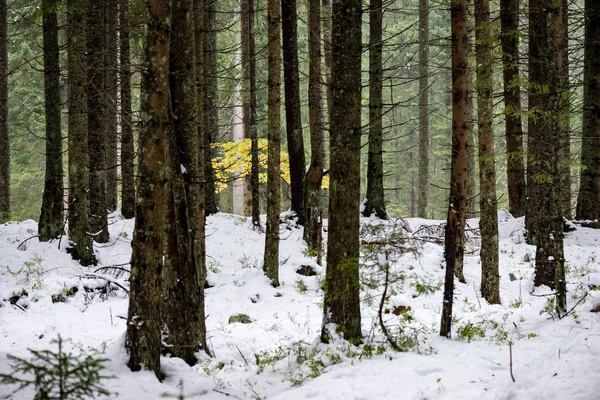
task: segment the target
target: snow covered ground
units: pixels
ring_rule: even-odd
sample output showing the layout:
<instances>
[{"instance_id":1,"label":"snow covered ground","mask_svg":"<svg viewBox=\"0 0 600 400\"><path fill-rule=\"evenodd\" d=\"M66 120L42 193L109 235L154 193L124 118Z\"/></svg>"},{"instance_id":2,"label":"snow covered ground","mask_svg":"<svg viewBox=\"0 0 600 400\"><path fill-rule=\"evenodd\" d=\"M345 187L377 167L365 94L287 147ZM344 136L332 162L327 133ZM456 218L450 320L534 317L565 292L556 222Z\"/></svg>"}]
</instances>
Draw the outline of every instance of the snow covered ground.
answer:
<instances>
[{"instance_id":1,"label":"snow covered ground","mask_svg":"<svg viewBox=\"0 0 600 400\"><path fill-rule=\"evenodd\" d=\"M325 271L306 253L301 229L282 226L280 253L280 288L272 288L260 269L265 235L252 230L249 219L221 213L207 220L207 259L209 288L206 292L207 330L214 358L206 357L192 368L178 359L162 358L165 380L160 384L149 371L131 373L125 365L124 338L128 299L123 289L102 293L106 281L91 274L96 269L79 267L65 251L67 240L41 243L35 238L24 241L38 232L34 220L0 225L0 373L10 372L7 354L29 358L28 349L51 349L58 334L67 341L66 346L76 354L99 354L110 359L108 374L115 377L105 382L115 399L148 400L185 394L185 399L365 399L600 399L600 313L589 312L600 304L600 230L580 228L566 234L565 251L568 268L569 309L579 302L570 315L560 320L552 317L547 287L534 290L532 278L535 248L524 243L523 222L500 210L500 263L502 305L488 305L479 295L480 268L476 235L472 237L465 260L466 284L457 283L454 307L455 319L451 341L438 336L443 286L443 248L436 243L411 241L419 252L402 255L393 262L384 319L389 329L410 352L394 352L385 341L377 323L377 311L381 298L383 278L377 264L363 268L364 284L362 307L364 343L356 347L340 341L329 345L319 344L323 295L321 285ZM113 216L110 227L112 243L95 247L100 266L124 264L129 261L133 222ZM0 386L0 399L32 399L34 393L29 389L13 394L11 386ZM408 219L413 235L421 225L436 225L442 221ZM250 316L251 324L229 323L229 316L241 313ZM316 276L301 276L295 272L303 265L313 266ZM509 342L513 352L513 383L509 368ZM469 220L469 226L477 228L477 220ZM116 282L126 284L125 278L116 276ZM426 236L436 236L432 229Z\"/></svg>"}]
</instances>

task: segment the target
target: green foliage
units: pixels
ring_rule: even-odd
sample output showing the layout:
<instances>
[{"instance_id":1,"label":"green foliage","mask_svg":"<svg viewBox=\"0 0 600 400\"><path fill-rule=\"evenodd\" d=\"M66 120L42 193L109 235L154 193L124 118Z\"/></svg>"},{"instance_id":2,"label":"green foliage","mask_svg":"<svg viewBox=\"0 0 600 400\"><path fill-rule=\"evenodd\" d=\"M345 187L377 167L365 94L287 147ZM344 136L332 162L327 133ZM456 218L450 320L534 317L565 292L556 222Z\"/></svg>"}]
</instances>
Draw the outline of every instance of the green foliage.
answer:
<instances>
[{"instance_id":1,"label":"green foliage","mask_svg":"<svg viewBox=\"0 0 600 400\"><path fill-rule=\"evenodd\" d=\"M308 288L302 279L297 279L296 283L296 287L300 293L306 293L308 290Z\"/></svg>"},{"instance_id":2,"label":"green foliage","mask_svg":"<svg viewBox=\"0 0 600 400\"><path fill-rule=\"evenodd\" d=\"M32 360L28 360L9 355L7 356L12 363L12 372L8 374L0 374L0 382L4 384L18 384L17 392L32 385L35 389L35 400L80 400L102 396L108 396L112 394L101 385L102 381L112 377L103 375L107 359L89 356L79 358L70 353L65 352L63 348L63 341L59 334L57 339L52 342L58 345L58 351L46 350L29 350L33 356Z\"/></svg>"},{"instance_id":3,"label":"green foliage","mask_svg":"<svg viewBox=\"0 0 600 400\"><path fill-rule=\"evenodd\" d=\"M457 330L458 337L462 339L466 339L470 343L474 337L485 337L485 327L486 321L484 321L474 324L470 322L467 323L458 327Z\"/></svg>"}]
</instances>

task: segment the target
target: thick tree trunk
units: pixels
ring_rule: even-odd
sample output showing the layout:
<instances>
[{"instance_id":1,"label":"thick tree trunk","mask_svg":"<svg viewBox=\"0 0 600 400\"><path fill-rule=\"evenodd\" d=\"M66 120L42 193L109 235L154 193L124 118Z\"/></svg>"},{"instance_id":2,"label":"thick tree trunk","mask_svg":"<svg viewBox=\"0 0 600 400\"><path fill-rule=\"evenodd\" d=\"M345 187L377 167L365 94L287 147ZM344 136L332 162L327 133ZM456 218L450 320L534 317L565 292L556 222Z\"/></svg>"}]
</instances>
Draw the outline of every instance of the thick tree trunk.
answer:
<instances>
[{"instance_id":1,"label":"thick tree trunk","mask_svg":"<svg viewBox=\"0 0 600 400\"><path fill-rule=\"evenodd\" d=\"M331 0L322 0L322 25L323 47L324 77L326 97L326 112L323 117L324 127L324 138L325 156L324 163L326 168L329 166L329 138L332 108L331 76L332 56L331 36L332 34L332 4Z\"/></svg>"},{"instance_id":2,"label":"thick tree trunk","mask_svg":"<svg viewBox=\"0 0 600 400\"><path fill-rule=\"evenodd\" d=\"M309 62L309 85L308 92L309 114L309 125L311 145L311 162L305 178L305 202L306 222L304 230L304 237L310 250L320 251L318 238L320 229L319 218L322 212L321 199L321 190L324 168L324 150L322 121L321 70L321 36L320 23L321 13L320 0L309 0L309 36L308 40Z\"/></svg>"},{"instance_id":3,"label":"thick tree trunk","mask_svg":"<svg viewBox=\"0 0 600 400\"><path fill-rule=\"evenodd\" d=\"M302 129L299 82L298 57L297 12L296 0L281 0L282 26L282 38L285 100L287 143L290 168L291 208L296 214L300 225L305 225L304 195L303 181L306 167Z\"/></svg>"},{"instance_id":4,"label":"thick tree trunk","mask_svg":"<svg viewBox=\"0 0 600 400\"><path fill-rule=\"evenodd\" d=\"M58 22L56 10L52 2L45 0L42 3L43 35L44 74L45 113L46 133L46 170L41 212L38 227L40 241L48 241L61 235L63 228L63 176L62 153L61 110L60 88L59 83L60 75L58 29Z\"/></svg>"},{"instance_id":5,"label":"thick tree trunk","mask_svg":"<svg viewBox=\"0 0 600 400\"><path fill-rule=\"evenodd\" d=\"M469 122L469 95L468 90L469 84L468 47L468 25L467 20L468 0L455 0L451 4L452 58L452 154L449 206L445 236L445 254L446 267L440 335L450 338L451 332L452 310L453 301L455 268L457 264L462 264L464 252L464 217L466 212L467 192L467 177Z\"/></svg>"},{"instance_id":6,"label":"thick tree trunk","mask_svg":"<svg viewBox=\"0 0 600 400\"><path fill-rule=\"evenodd\" d=\"M68 216L69 224L68 228L70 246L69 251L75 259L85 266L97 263L93 250L92 238L87 235L90 231L89 218L89 165L87 119L86 86L87 79L86 66L86 34L85 11L78 0L67 0L67 7L69 11L68 18L68 100L69 104L68 127L68 141L69 207Z\"/></svg>"},{"instance_id":7,"label":"thick tree trunk","mask_svg":"<svg viewBox=\"0 0 600 400\"><path fill-rule=\"evenodd\" d=\"M280 112L280 78L281 71L280 40L281 17L278 0L268 0L268 121L268 160L267 183L267 213L264 261L263 267L266 275L270 279L273 286L279 286L279 237L280 203L281 196L280 189L280 143L281 139Z\"/></svg>"},{"instance_id":8,"label":"thick tree trunk","mask_svg":"<svg viewBox=\"0 0 600 400\"><path fill-rule=\"evenodd\" d=\"M204 7L203 24L203 34L204 88L204 108L203 112L204 124L204 161L205 185L204 190L206 215L214 214L218 212L218 202L215 187L215 175L212 163L212 156L213 152L211 146L213 139L219 137L218 126L217 91L218 91L217 68L217 55L216 0L205 0L203 3Z\"/></svg>"},{"instance_id":9,"label":"thick tree trunk","mask_svg":"<svg viewBox=\"0 0 600 400\"><path fill-rule=\"evenodd\" d=\"M477 92L478 106L479 163L480 195L480 228L482 241L480 255L482 268L481 287L481 295L491 304L500 304L499 284L498 227L494 141L493 120L493 65L491 49L492 39L490 31L490 15L489 0L475 0L476 39Z\"/></svg>"},{"instance_id":10,"label":"thick tree trunk","mask_svg":"<svg viewBox=\"0 0 600 400\"><path fill-rule=\"evenodd\" d=\"M135 194L134 171L134 146L133 129L131 87L130 30L130 4L129 0L120 0L119 20L120 50L120 114L121 118L120 122L121 130L121 187L122 191L121 196L121 213L124 218L133 218L135 213Z\"/></svg>"},{"instance_id":11,"label":"thick tree trunk","mask_svg":"<svg viewBox=\"0 0 600 400\"><path fill-rule=\"evenodd\" d=\"M321 340L327 343L331 338L331 324L335 324L337 331L348 341L356 343L361 340L360 290L359 275L359 249L360 175L361 100L361 0L334 0L332 14L332 51L331 88L332 100L330 134L331 142L330 196L329 201L329 232L327 251L326 285Z\"/></svg>"},{"instance_id":12,"label":"thick tree trunk","mask_svg":"<svg viewBox=\"0 0 600 400\"><path fill-rule=\"evenodd\" d=\"M505 109L505 130L507 165L507 176L509 211L515 218L525 215L526 202L525 193L526 189L525 182L525 171L523 161L522 139L523 135L521 116L521 97L519 73L519 56L518 52L519 42L519 32L518 28L519 14L519 0L501 0L500 5L501 35L502 49L504 97Z\"/></svg>"},{"instance_id":13,"label":"thick tree trunk","mask_svg":"<svg viewBox=\"0 0 600 400\"><path fill-rule=\"evenodd\" d=\"M429 218L428 210L430 202L429 141L429 130L430 126L429 117L429 0L420 0L419 3L419 178L418 189L417 216L423 218Z\"/></svg>"},{"instance_id":14,"label":"thick tree trunk","mask_svg":"<svg viewBox=\"0 0 600 400\"><path fill-rule=\"evenodd\" d=\"M106 0L88 3L87 26L87 58L88 62L87 75L87 105L89 164L90 226L95 242L104 243L109 241L106 196L106 166L107 142L105 126L105 112L106 104L103 99L105 90L104 61L105 50L104 31L104 8L106 4Z\"/></svg>"},{"instance_id":15,"label":"thick tree trunk","mask_svg":"<svg viewBox=\"0 0 600 400\"><path fill-rule=\"evenodd\" d=\"M585 0L584 74L583 85L583 98L582 142L581 159L582 165L576 215L576 219L583 219L594 220L600 218L600 2L592 0Z\"/></svg>"},{"instance_id":16,"label":"thick tree trunk","mask_svg":"<svg viewBox=\"0 0 600 400\"><path fill-rule=\"evenodd\" d=\"M141 118L138 194L140 200L136 202L136 216L132 246L131 273L130 281L131 285L126 340L125 344L129 355L128 366L135 372L143 367L153 371L160 380L161 328L160 307L163 254L165 247L165 200L167 179L166 172L167 165L166 150L168 145L169 105L169 64L171 20L171 2L162 0L147 0L146 35L142 73L141 98Z\"/></svg>"},{"instance_id":17,"label":"thick tree trunk","mask_svg":"<svg viewBox=\"0 0 600 400\"><path fill-rule=\"evenodd\" d=\"M10 198L10 141L8 123L8 58L7 47L8 43L7 30L8 23L7 16L7 0L0 0L0 223L9 221L11 217Z\"/></svg>"},{"instance_id":18,"label":"thick tree trunk","mask_svg":"<svg viewBox=\"0 0 600 400\"><path fill-rule=\"evenodd\" d=\"M371 0L370 10L369 63L369 140L367 174L367 189L363 215L368 217L374 212L378 218L387 219L385 204L383 182L383 155L382 96L383 83L382 78L382 53L383 49L382 34L382 27L383 9L381 0Z\"/></svg>"},{"instance_id":19,"label":"thick tree trunk","mask_svg":"<svg viewBox=\"0 0 600 400\"><path fill-rule=\"evenodd\" d=\"M168 140L169 183L167 190L168 221L167 226L167 243L163 281L162 314L165 328L163 333L164 351L182 359L190 365L194 365L197 360L195 353L201 349L207 350L204 305L204 286L205 268L202 250L204 239L204 221L200 214L199 199L201 194L199 184L198 144L195 61L194 40L193 0L174 0L172 15L173 21L179 21L172 27L170 51L170 86L173 133Z\"/></svg>"},{"instance_id":20,"label":"thick tree trunk","mask_svg":"<svg viewBox=\"0 0 600 400\"><path fill-rule=\"evenodd\" d=\"M118 0L105 0L106 4L104 9L105 17L105 27L104 82L105 86L103 99L105 116L104 115L106 150L106 206L108 210L112 212L116 210L118 206L118 140L117 127L118 123L117 118L117 97L118 85L117 80L118 72L117 55L118 51L117 47L118 41Z\"/></svg>"}]
</instances>

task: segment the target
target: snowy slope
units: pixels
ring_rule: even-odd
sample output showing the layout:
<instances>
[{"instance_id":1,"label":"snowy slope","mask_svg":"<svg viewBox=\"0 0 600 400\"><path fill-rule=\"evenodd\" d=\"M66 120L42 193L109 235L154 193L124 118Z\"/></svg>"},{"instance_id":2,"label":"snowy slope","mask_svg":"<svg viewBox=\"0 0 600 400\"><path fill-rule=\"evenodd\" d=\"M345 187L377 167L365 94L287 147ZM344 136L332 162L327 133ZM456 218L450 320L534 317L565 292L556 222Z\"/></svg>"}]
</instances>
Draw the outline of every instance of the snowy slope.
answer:
<instances>
[{"instance_id":1,"label":"snowy slope","mask_svg":"<svg viewBox=\"0 0 600 400\"><path fill-rule=\"evenodd\" d=\"M340 341L326 346L319 343L323 295L320 285L325 271L305 251L301 229L281 224L280 288L272 288L260 270L265 235L252 229L249 219L221 213L207 220L207 251L208 281L212 287L206 290L207 330L214 355L191 368L178 359L162 358L163 371L167 378L161 384L148 372L131 373L125 365L127 358L123 347L128 298L123 290L101 293L106 280L89 275L96 269L77 266L65 251L67 241L40 244L36 237L21 243L38 232L34 220L0 225L0 372L10 372L6 354L28 357L27 349L48 349L59 333L75 354L99 354L110 359L108 374L116 377L105 382L115 399L148 400L183 392L187 399L506 399L599 399L600 315L589 311L600 303L600 231L581 227L567 234L564 245L568 269L569 309L586 295L569 316L555 321L545 309L550 289L533 289L532 277L535 248L523 242L523 221L500 211L501 306L490 306L477 294L480 271L476 234L472 236L465 262L466 284L457 283L454 310L453 340L438 337L443 287L443 248L436 243L412 241L419 254L408 253L395 260L391 268L394 277L403 277L391 285L386 310L401 305L411 309L399 315L383 314L390 331L410 343L411 351L398 353L386 345L376 320L382 287L364 288L362 308L364 344L357 347ZM111 222L111 244L96 246L100 266L124 264L129 261L133 222L114 215ZM33 399L31 389L12 394L12 387L0 386L0 399ZM422 225L436 225L442 221L408 219L413 234ZM230 315L246 313L253 322L249 324L228 323ZM318 273L315 277L300 276L295 271L302 265L311 265ZM377 275L377 264L364 269L364 280ZM514 383L509 373L509 341L512 345ZM66 302L52 303L52 295L64 295ZM125 276L111 277L126 286ZM477 228L477 220L469 220L470 227Z\"/></svg>"}]
</instances>

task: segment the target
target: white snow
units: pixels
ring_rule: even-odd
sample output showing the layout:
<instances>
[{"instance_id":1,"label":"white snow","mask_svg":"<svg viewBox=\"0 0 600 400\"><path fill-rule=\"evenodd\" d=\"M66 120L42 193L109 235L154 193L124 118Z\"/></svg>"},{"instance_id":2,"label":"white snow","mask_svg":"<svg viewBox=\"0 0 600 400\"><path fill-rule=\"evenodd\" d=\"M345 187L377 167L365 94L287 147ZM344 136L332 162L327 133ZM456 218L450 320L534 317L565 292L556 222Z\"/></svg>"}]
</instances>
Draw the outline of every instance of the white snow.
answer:
<instances>
[{"instance_id":1,"label":"white snow","mask_svg":"<svg viewBox=\"0 0 600 400\"><path fill-rule=\"evenodd\" d=\"M99 354L110 359L107 374L116 377L105 382L115 399L132 400L161 399L163 394L176 395L182 390L187 399L276 399L281 400L324 399L507 399L598 399L597 386L600 379L600 314L589 311L600 303L600 230L579 227L565 236L565 256L568 273L568 310L577 305L571 315L558 320L547 306L551 289L533 287L535 248L523 241L523 222L500 210L499 244L502 305L490 305L479 295L480 270L478 238L470 233L464 268L467 285L456 282L452 339L438 337L443 289L443 249L439 244L423 242L417 252L389 258L392 276L404 276L390 285L385 308L404 306L407 312L382 314L390 331L397 335L401 327L405 339L415 340L415 350L398 353L390 349L377 325L382 286L363 289L361 306L364 343L357 347L338 340L328 345L319 344L322 315L324 269L306 254L301 230L291 221L281 227L280 266L281 287L273 289L261 271L265 234L253 230L250 219L221 213L207 220L207 254L208 282L213 286L206 290L207 336L215 358L204 357L192 368L179 359L162 357L162 368L166 379L161 383L148 371L132 373L127 367L124 338L128 299L122 289L103 295L83 289L104 286L108 279L127 287L127 279L96 268L81 267L66 254L67 239L40 244L36 237L18 245L38 232L35 220L0 225L0 373L10 373L8 354L29 358L28 349L50 349L58 333L67 341L67 348L77 354ZM130 258L133 220L123 220L116 214L111 216L111 244L95 245L100 266L127 264ZM33 391L28 389L12 394L14 387L0 386L0 399L33 399ZM377 252L363 270L363 277L381 277ZM64 293L74 286L80 289L64 303L52 303L51 296ZM253 322L249 324L227 323L230 315L246 313ZM436 225L442 221L407 219L413 233L422 225ZM302 265L310 265L318 272L317 276L301 276L295 272ZM512 345L514 383L509 373L509 341ZM27 292L13 306L8 298ZM469 226L477 229L478 220L468 220Z\"/></svg>"}]
</instances>

